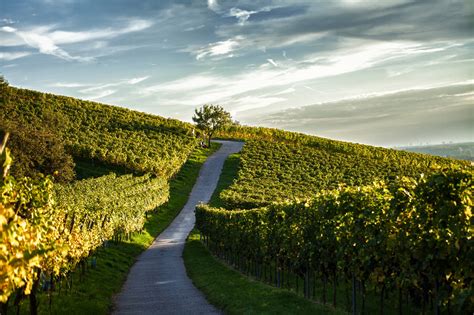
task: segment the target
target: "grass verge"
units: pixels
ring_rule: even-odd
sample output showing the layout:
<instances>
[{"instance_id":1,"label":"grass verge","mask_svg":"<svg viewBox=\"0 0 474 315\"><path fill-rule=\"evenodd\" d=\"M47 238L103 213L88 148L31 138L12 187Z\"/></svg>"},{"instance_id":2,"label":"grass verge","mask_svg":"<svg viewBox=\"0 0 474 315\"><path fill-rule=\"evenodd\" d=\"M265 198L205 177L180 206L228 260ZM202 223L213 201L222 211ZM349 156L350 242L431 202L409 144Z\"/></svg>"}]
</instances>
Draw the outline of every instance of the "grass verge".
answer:
<instances>
[{"instance_id":1,"label":"grass verge","mask_svg":"<svg viewBox=\"0 0 474 315\"><path fill-rule=\"evenodd\" d=\"M208 156L219 148L220 144L213 143L210 149L196 149L170 183L170 197L168 202L149 215L143 233L135 233L130 240L118 243L108 242L107 246L99 249L95 254L96 268L91 268L89 263L84 275L79 269L72 273L69 279L65 279L56 285L52 294L44 293L38 295L39 301L39 314L107 314L111 312L113 304L112 297L119 292L125 280L129 270L138 255L146 249L153 241L173 220L185 204L197 178L202 165ZM19 313L17 307L10 306L9 314L29 314L29 303L25 299L19 306ZM95 173L91 169L90 174Z\"/></svg>"},{"instance_id":2,"label":"grass verge","mask_svg":"<svg viewBox=\"0 0 474 315\"><path fill-rule=\"evenodd\" d=\"M282 289L278 289L257 281L255 281L245 276L216 259L210 253L199 240L199 236L196 230L193 230L186 243L183 256L187 272L189 276L198 289L202 291L210 303L221 309L227 314L347 314L328 306L314 303L301 297L290 291Z\"/></svg>"},{"instance_id":3,"label":"grass verge","mask_svg":"<svg viewBox=\"0 0 474 315\"><path fill-rule=\"evenodd\" d=\"M236 154L229 155L225 161L222 172L219 179L218 183L209 203L212 207L220 207L225 208L225 204L220 198L220 193L224 190L231 186L234 181L237 177L238 172L240 163L240 153L234 153Z\"/></svg>"}]
</instances>

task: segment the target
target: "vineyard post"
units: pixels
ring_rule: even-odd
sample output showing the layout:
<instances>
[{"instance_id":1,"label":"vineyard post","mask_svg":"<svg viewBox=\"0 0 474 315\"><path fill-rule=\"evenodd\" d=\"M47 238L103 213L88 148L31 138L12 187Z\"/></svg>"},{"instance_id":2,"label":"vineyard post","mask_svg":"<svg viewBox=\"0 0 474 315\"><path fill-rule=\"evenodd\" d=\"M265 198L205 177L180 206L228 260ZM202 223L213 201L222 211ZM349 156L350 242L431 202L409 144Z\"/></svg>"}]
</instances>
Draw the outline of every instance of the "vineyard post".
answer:
<instances>
[{"instance_id":1,"label":"vineyard post","mask_svg":"<svg viewBox=\"0 0 474 315\"><path fill-rule=\"evenodd\" d=\"M439 315L440 314L439 297L439 283L438 278L435 283L435 315Z\"/></svg>"},{"instance_id":2,"label":"vineyard post","mask_svg":"<svg viewBox=\"0 0 474 315\"><path fill-rule=\"evenodd\" d=\"M0 305L1 306L0 309L1 314L7 315L5 314L7 314L8 306L9 299L8 297L6 302L1 302Z\"/></svg>"},{"instance_id":3,"label":"vineyard post","mask_svg":"<svg viewBox=\"0 0 474 315\"><path fill-rule=\"evenodd\" d=\"M398 303L399 315L402 315L402 289L400 285L398 292Z\"/></svg>"},{"instance_id":4,"label":"vineyard post","mask_svg":"<svg viewBox=\"0 0 474 315\"><path fill-rule=\"evenodd\" d=\"M37 300L37 295L36 297L38 287L39 285L40 278L39 276L41 272L40 268L35 271L36 280L33 283L33 284L29 298L30 306L30 314L33 315L37 315L38 313L38 306L39 302Z\"/></svg>"},{"instance_id":5,"label":"vineyard post","mask_svg":"<svg viewBox=\"0 0 474 315\"><path fill-rule=\"evenodd\" d=\"M326 273L324 273L323 286L323 304L326 304L326 293L327 281L327 277Z\"/></svg>"},{"instance_id":6,"label":"vineyard post","mask_svg":"<svg viewBox=\"0 0 474 315\"><path fill-rule=\"evenodd\" d=\"M385 284L383 284L380 295L380 314L383 315L384 313L384 300L385 288Z\"/></svg>"},{"instance_id":7,"label":"vineyard post","mask_svg":"<svg viewBox=\"0 0 474 315\"><path fill-rule=\"evenodd\" d=\"M366 294L365 281L362 281L361 286L363 287L361 288L362 294L362 301L361 310L361 314L364 314L365 312L365 306Z\"/></svg>"},{"instance_id":8,"label":"vineyard post","mask_svg":"<svg viewBox=\"0 0 474 315\"><path fill-rule=\"evenodd\" d=\"M356 295L356 281L355 276L353 273L352 280L352 312L354 315L357 314L357 310Z\"/></svg>"},{"instance_id":9,"label":"vineyard post","mask_svg":"<svg viewBox=\"0 0 474 315\"><path fill-rule=\"evenodd\" d=\"M291 273L290 264L290 260L288 260L286 266L287 264L287 276L286 278L287 284L286 284L289 289L290 287L290 277Z\"/></svg>"},{"instance_id":10,"label":"vineyard post","mask_svg":"<svg viewBox=\"0 0 474 315\"><path fill-rule=\"evenodd\" d=\"M304 296L309 299L309 273L308 268L306 268L304 278Z\"/></svg>"}]
</instances>

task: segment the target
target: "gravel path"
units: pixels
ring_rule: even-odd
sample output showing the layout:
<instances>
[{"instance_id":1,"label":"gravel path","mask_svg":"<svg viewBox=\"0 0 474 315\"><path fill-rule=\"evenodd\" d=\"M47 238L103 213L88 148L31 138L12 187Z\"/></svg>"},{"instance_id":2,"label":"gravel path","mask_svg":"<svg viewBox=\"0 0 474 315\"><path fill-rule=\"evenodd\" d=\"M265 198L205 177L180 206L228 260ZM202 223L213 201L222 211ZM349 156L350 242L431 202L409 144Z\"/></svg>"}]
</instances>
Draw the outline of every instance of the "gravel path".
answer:
<instances>
[{"instance_id":1,"label":"gravel path","mask_svg":"<svg viewBox=\"0 0 474 315\"><path fill-rule=\"evenodd\" d=\"M190 195L187 203L168 228L159 235L148 249L140 255L131 269L120 294L115 297L115 314L216 314L220 312L207 302L201 292L196 289L187 275L182 258L182 254L186 238L194 226L195 220L194 210L196 205L201 202L207 203L216 187L224 162L228 155L239 152L243 146L242 142L222 141L216 141L222 144L221 148L207 159L202 168Z\"/></svg>"}]
</instances>

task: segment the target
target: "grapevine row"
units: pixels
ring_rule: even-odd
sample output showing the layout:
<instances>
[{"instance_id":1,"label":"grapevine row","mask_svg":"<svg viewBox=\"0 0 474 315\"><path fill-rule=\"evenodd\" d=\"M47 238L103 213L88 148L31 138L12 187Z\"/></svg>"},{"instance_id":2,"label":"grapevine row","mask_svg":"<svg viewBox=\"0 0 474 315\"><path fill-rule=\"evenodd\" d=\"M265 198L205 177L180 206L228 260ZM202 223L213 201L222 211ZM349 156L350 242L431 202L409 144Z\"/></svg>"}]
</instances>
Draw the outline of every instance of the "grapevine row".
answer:
<instances>
[{"instance_id":1,"label":"grapevine row","mask_svg":"<svg viewBox=\"0 0 474 315\"><path fill-rule=\"evenodd\" d=\"M290 144L279 141L250 140L246 142L241 154L238 176L232 185L221 193L220 197L229 209L247 209L264 206L274 201L279 201L303 199L315 194L323 189L335 189L341 183L351 186L369 185L376 180L383 180L389 182L400 176L417 177L420 173L429 174L440 168L461 167L467 168L467 163L436 157L383 149L376 149L366 146L359 145L358 153L351 153L334 151L296 142ZM359 152L367 148L376 152L370 157Z\"/></svg>"},{"instance_id":2,"label":"grapevine row","mask_svg":"<svg viewBox=\"0 0 474 315\"><path fill-rule=\"evenodd\" d=\"M118 107L80 100L69 97L55 95L11 87L7 87L2 93L3 104L0 113L0 122L6 122L18 126L38 126L47 127L49 131L61 138L70 154L75 157L98 160L106 164L118 165L139 173L151 172L158 176L169 178L178 171L194 148L197 140L192 137L192 125L177 120L165 118Z\"/></svg>"},{"instance_id":3,"label":"grapevine row","mask_svg":"<svg viewBox=\"0 0 474 315\"><path fill-rule=\"evenodd\" d=\"M34 299L41 273L49 277L65 276L88 257L107 240L141 230L144 224L146 213L156 208L167 200L169 191L167 180L150 175L139 176L110 174L99 178L79 181L71 184L53 185L49 177L37 179L25 178L17 180L9 175L2 180L0 188L2 199L0 206L1 240L0 252L1 282L2 288L0 296L0 302L5 304L14 292L19 290Z\"/></svg>"},{"instance_id":4,"label":"grapevine row","mask_svg":"<svg viewBox=\"0 0 474 315\"><path fill-rule=\"evenodd\" d=\"M448 309L457 313L472 312L474 305L473 297L474 253L472 202L472 171L460 170L448 170L415 179L406 177L389 184L380 182L368 186L354 187L341 186L336 189L319 192L310 200L303 202L273 204L254 210L233 211L212 208L206 205L199 206L196 210L196 225L213 251L234 263L242 260L252 265L258 278L266 268L276 268L278 277L288 272L305 279L306 288L308 276L315 274L324 283L354 280L366 287L372 287L384 292L409 292L411 299L425 305L430 298L438 310Z\"/></svg>"}]
</instances>

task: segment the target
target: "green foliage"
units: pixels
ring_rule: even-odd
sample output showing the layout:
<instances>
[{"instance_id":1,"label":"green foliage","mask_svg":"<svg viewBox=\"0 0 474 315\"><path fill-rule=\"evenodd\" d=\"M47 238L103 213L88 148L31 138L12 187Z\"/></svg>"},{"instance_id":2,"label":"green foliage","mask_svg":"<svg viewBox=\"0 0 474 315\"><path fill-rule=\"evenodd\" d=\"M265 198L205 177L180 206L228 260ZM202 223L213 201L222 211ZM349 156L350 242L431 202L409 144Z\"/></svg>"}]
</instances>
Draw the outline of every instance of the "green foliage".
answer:
<instances>
[{"instance_id":1,"label":"green foliage","mask_svg":"<svg viewBox=\"0 0 474 315\"><path fill-rule=\"evenodd\" d=\"M11 172L14 177L19 178L27 176L38 178L40 174L53 175L57 182L67 182L73 180L75 176L74 169L74 163L71 155L66 152L62 141L46 129L39 127L35 128L28 125L20 126L9 124L4 121L0 121L0 130L4 130L10 132L10 139L9 143L15 163L12 165Z\"/></svg>"},{"instance_id":2,"label":"green foliage","mask_svg":"<svg viewBox=\"0 0 474 315\"><path fill-rule=\"evenodd\" d=\"M195 110L195 114L192 118L196 124L197 128L203 131L208 138L208 146L210 146L212 135L218 130L231 123L231 117L229 113L222 107L218 105L205 105L201 108Z\"/></svg>"},{"instance_id":3,"label":"green foliage","mask_svg":"<svg viewBox=\"0 0 474 315\"><path fill-rule=\"evenodd\" d=\"M334 140L334 147L324 144L316 145L320 138L316 138L305 144L302 140L291 143L280 141L252 140L247 141L241 153L238 176L231 186L219 195L229 209L237 208L246 209L263 206L275 201L295 200L308 198L321 190L336 188L341 184L353 186L370 184L376 180L392 181L401 176L409 176L416 177L422 173L428 174L442 167L460 166L467 167L468 163L446 159L442 158L352 144L355 148L336 149L338 142Z\"/></svg>"},{"instance_id":4,"label":"green foliage","mask_svg":"<svg viewBox=\"0 0 474 315\"><path fill-rule=\"evenodd\" d=\"M313 303L290 291L278 289L250 279L216 259L209 252L199 240L199 234L194 230L190 235L185 246L183 257L187 272L196 287L204 293L208 301L222 310L227 314L320 314L345 314L345 312L335 309L329 306Z\"/></svg>"},{"instance_id":5,"label":"green foliage","mask_svg":"<svg viewBox=\"0 0 474 315\"><path fill-rule=\"evenodd\" d=\"M334 190L320 192L307 202L275 204L260 209L241 211L233 211L212 208L203 204L196 209L196 225L203 235L211 240L213 250L224 255L230 253L261 264L276 262L277 266L288 266L292 273L302 275L314 272L335 282L337 276L350 279L353 275L360 282L385 290L404 290L410 293L413 300L424 300L429 296L444 309L449 305L460 313L472 311L474 306L472 287L472 277L474 273L472 237L472 171L462 170L448 170L415 179L406 177L388 185L382 182L362 187L340 187Z\"/></svg>"},{"instance_id":6,"label":"green foliage","mask_svg":"<svg viewBox=\"0 0 474 315\"><path fill-rule=\"evenodd\" d=\"M224 207L225 205L220 196L221 192L229 188L229 187L237 176L238 171L240 162L240 154L236 153L229 156L225 161L217 185L209 202L210 205L214 207Z\"/></svg>"},{"instance_id":7,"label":"green foliage","mask_svg":"<svg viewBox=\"0 0 474 315\"><path fill-rule=\"evenodd\" d=\"M172 221L183 207L199 173L200 168L208 156L217 149L218 145L213 144L211 149L196 149L190 156L188 160L170 182L170 189L169 200L154 210L147 212L144 227L137 232L128 235L123 234L123 229L113 238L121 242L108 241L92 252L88 258L84 258L78 265L82 268L70 269L65 276L52 278L54 285L52 289L38 295L39 306L38 314L82 314L86 313L95 314L107 314L111 312L113 295L120 291L129 269L133 264L137 256L151 244L157 235L163 231ZM138 207L143 204L146 199L140 200L139 196L131 195L131 201L124 200L124 194L128 195L127 191L121 192L122 197L106 196L102 193L106 187L105 182L109 181L112 189L120 187L125 188L130 185L132 190L139 191L139 187L151 186L153 179L147 183L145 176L118 176L112 174L104 177L108 180L91 179L72 184L64 185L56 190L56 195L61 194L60 200L68 199L67 193L73 194L74 203L80 207L86 207L90 216L93 209L103 213L106 209L99 209L100 204L110 202L107 210L114 216L116 211L125 212L119 204L136 203ZM29 307L22 302L20 314L29 314ZM77 211L75 222L83 222L82 211ZM83 168L88 168L88 174L93 174L95 166L82 164ZM97 186L99 203L96 207L95 197L92 193ZM129 223L122 222L130 227L134 225L135 218L131 217ZM51 279L43 276L41 284L45 284ZM103 172L105 166L100 164L98 173ZM10 310L13 314L16 311L10 302ZM89 267L92 261L96 261L96 267ZM153 190L149 190L149 194L153 194ZM79 197L84 193L84 198Z\"/></svg>"},{"instance_id":8,"label":"green foliage","mask_svg":"<svg viewBox=\"0 0 474 315\"><path fill-rule=\"evenodd\" d=\"M17 126L30 126L38 130L37 126L48 127L49 133L56 135L64 142L67 152L78 158L93 159L109 164L118 165L138 173L152 172L157 175L169 178L177 172L195 146L196 141L191 135L192 126L187 123L117 107L67 97L8 87L8 100L0 113L0 122L5 122Z\"/></svg>"}]
</instances>

